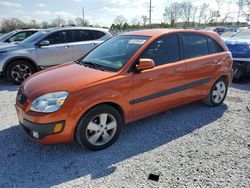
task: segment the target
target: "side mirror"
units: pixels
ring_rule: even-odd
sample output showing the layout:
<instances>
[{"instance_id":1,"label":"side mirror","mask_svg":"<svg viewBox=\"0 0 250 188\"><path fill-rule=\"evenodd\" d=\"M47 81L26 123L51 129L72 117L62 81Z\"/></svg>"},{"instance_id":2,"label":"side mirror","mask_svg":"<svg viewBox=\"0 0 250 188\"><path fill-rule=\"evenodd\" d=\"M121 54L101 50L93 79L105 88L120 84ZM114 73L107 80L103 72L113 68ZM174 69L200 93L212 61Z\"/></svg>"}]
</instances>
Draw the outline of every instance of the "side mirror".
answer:
<instances>
[{"instance_id":1,"label":"side mirror","mask_svg":"<svg viewBox=\"0 0 250 188\"><path fill-rule=\"evenodd\" d=\"M42 46L49 46L50 44L51 43L47 40L44 40L40 42L39 44L40 48Z\"/></svg>"},{"instance_id":2,"label":"side mirror","mask_svg":"<svg viewBox=\"0 0 250 188\"><path fill-rule=\"evenodd\" d=\"M151 69L155 67L155 64L153 60L151 59L146 59L142 58L144 59L140 59L138 65L137 63L136 68L138 71L142 71L147 69Z\"/></svg>"}]
</instances>

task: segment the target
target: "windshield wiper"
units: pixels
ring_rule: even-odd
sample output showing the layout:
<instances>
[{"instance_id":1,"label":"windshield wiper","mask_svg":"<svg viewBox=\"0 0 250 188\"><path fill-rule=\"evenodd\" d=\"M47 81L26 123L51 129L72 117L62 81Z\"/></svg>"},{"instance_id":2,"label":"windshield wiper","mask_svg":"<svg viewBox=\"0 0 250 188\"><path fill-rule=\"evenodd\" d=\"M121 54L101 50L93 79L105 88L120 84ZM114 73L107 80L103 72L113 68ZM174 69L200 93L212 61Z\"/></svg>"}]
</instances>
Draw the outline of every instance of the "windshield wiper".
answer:
<instances>
[{"instance_id":1,"label":"windshield wiper","mask_svg":"<svg viewBox=\"0 0 250 188\"><path fill-rule=\"evenodd\" d=\"M104 71L103 67L101 65L93 63L89 61L75 61L80 64L91 68L98 69Z\"/></svg>"}]
</instances>

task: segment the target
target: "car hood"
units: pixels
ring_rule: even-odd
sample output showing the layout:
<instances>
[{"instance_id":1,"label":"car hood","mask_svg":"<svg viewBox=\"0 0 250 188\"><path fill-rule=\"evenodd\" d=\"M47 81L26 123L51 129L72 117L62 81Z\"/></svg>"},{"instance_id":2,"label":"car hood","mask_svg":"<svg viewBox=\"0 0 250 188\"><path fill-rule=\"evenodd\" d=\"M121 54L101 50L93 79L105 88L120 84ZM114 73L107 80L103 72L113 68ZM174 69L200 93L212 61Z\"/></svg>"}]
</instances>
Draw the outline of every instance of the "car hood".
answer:
<instances>
[{"instance_id":1,"label":"car hood","mask_svg":"<svg viewBox=\"0 0 250 188\"><path fill-rule=\"evenodd\" d=\"M28 98L33 99L46 93L60 91L65 91L72 92L82 87L82 89L90 84L107 79L115 75L117 73L103 71L83 66L73 62L74 63L68 63L58 66L44 70L35 74L30 77L22 84L21 89Z\"/></svg>"},{"instance_id":2,"label":"car hood","mask_svg":"<svg viewBox=\"0 0 250 188\"><path fill-rule=\"evenodd\" d=\"M0 51L10 51L19 49L31 47L33 45L29 44L22 44L8 43L0 43Z\"/></svg>"},{"instance_id":3,"label":"car hood","mask_svg":"<svg viewBox=\"0 0 250 188\"><path fill-rule=\"evenodd\" d=\"M224 39L225 43L226 44L228 48L231 52L234 58L249 58L250 56L250 39L248 38L236 38L234 39Z\"/></svg>"}]
</instances>

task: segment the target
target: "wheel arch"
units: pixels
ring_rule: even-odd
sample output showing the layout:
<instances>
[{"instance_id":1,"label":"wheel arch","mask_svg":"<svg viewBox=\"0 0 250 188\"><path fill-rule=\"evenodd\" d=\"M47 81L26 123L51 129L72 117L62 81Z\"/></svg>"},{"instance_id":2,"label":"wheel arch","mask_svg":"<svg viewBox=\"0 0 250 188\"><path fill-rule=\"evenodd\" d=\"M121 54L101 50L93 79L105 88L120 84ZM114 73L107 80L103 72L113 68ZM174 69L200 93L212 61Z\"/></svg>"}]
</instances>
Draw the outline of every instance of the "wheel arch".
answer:
<instances>
[{"instance_id":1,"label":"wheel arch","mask_svg":"<svg viewBox=\"0 0 250 188\"><path fill-rule=\"evenodd\" d=\"M112 107L118 111L121 115L123 123L125 123L125 112L122 107L118 104L114 102L100 102L102 103L95 104L87 109L80 117L78 120L76 125L74 129L74 138L75 138L77 126L82 117L90 110L93 108L94 108L101 105L108 105Z\"/></svg>"},{"instance_id":2,"label":"wheel arch","mask_svg":"<svg viewBox=\"0 0 250 188\"><path fill-rule=\"evenodd\" d=\"M23 56L18 56L16 57L11 58L4 64L3 69L3 77L6 78L7 78L7 76L6 72L7 68L10 64L11 63L14 61L19 60L24 60L28 62L34 67L35 71L41 70L40 69L36 62L30 58Z\"/></svg>"}]
</instances>

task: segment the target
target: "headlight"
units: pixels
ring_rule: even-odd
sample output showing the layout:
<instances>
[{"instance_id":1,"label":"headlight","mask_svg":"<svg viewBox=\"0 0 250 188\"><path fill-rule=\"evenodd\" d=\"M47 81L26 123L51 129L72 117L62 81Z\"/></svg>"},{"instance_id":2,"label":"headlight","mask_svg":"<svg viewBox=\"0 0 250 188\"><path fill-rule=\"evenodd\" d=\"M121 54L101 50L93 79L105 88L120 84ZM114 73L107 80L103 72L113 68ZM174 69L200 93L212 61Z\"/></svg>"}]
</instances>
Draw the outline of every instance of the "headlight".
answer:
<instances>
[{"instance_id":1,"label":"headlight","mask_svg":"<svg viewBox=\"0 0 250 188\"><path fill-rule=\"evenodd\" d=\"M38 112L50 113L59 110L65 101L68 95L68 92L64 91L60 91L62 92L55 92L46 94L39 97L35 99L32 103L32 105L30 109L33 111Z\"/></svg>"}]
</instances>

